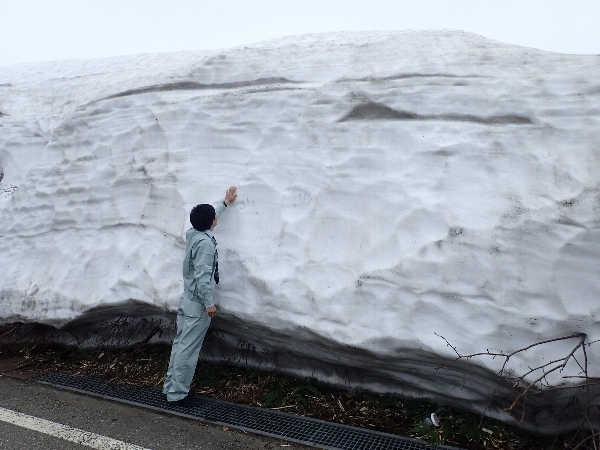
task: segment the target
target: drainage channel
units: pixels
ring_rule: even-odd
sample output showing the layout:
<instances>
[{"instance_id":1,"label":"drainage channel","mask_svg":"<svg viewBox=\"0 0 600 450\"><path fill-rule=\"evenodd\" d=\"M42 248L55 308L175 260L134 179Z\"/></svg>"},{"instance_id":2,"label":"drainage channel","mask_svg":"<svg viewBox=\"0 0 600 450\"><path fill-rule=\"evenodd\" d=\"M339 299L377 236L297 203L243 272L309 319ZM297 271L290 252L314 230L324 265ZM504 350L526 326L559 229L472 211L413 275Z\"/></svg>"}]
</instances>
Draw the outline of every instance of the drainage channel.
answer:
<instances>
[{"instance_id":1,"label":"drainage channel","mask_svg":"<svg viewBox=\"0 0 600 450\"><path fill-rule=\"evenodd\" d=\"M107 384L100 378L89 376L75 376L59 372L40 375L35 381L87 394L203 421L226 426L330 450L431 450L435 449L458 450L454 447L445 446L431 447L422 442L394 435L290 414L202 397L196 397L196 405L192 407L171 406L160 390L154 388Z\"/></svg>"}]
</instances>

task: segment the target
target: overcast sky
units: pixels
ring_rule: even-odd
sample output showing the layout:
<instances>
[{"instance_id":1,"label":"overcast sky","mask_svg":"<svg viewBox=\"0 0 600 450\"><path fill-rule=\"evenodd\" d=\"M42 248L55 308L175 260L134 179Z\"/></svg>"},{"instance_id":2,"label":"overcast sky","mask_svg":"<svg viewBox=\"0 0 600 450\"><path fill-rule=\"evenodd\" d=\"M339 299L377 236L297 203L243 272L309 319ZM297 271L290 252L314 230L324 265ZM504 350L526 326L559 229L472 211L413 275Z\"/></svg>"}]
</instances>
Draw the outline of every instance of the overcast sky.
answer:
<instances>
[{"instance_id":1,"label":"overcast sky","mask_svg":"<svg viewBox=\"0 0 600 450\"><path fill-rule=\"evenodd\" d=\"M499 41L559 52L600 54L600 0L255 0L0 0L0 65L34 61L79 58L92 58L119 55L187 50L220 49L288 35L330 31L360 30L454 29L476 33Z\"/></svg>"}]
</instances>

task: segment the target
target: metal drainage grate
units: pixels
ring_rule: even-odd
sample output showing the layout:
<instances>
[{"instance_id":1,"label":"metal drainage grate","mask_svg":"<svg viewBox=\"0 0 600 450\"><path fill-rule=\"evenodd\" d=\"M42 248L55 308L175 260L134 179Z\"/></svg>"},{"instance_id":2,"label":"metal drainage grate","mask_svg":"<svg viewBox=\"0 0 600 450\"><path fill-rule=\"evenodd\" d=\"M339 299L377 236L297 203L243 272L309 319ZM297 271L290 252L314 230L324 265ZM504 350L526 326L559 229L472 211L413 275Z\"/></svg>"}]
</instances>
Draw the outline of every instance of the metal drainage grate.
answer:
<instances>
[{"instance_id":1,"label":"metal drainage grate","mask_svg":"<svg viewBox=\"0 0 600 450\"><path fill-rule=\"evenodd\" d=\"M332 450L427 450L434 449L422 442L385 433L368 430L280 412L196 396L197 405L190 407L170 406L161 390L151 388L106 384L100 378L88 376L74 376L62 373L52 373L39 376L35 380L40 382L135 405L169 412L179 415L279 438ZM437 449L454 449L447 446L438 446Z\"/></svg>"}]
</instances>

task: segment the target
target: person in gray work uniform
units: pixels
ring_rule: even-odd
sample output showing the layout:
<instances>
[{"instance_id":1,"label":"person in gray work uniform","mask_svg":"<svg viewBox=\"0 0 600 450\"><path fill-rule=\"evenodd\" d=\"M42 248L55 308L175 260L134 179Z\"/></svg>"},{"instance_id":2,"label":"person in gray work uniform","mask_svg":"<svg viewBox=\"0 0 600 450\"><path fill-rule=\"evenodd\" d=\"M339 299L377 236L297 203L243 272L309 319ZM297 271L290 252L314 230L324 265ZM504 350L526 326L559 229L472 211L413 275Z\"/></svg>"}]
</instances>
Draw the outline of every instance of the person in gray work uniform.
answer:
<instances>
[{"instance_id":1,"label":"person in gray work uniform","mask_svg":"<svg viewBox=\"0 0 600 450\"><path fill-rule=\"evenodd\" d=\"M180 299L177 317L177 333L173 343L169 366L163 388L163 392L171 405L182 406L193 406L193 393L190 389L203 341L210 324L211 318L216 316L217 310L213 300L213 289L219 281L217 242L212 232L216 226L220 216L237 197L237 188L232 186L227 191L224 201L214 206L207 204L199 204L192 209L190 216L192 227L186 233L186 253L183 263L183 271L184 291Z\"/></svg>"}]
</instances>

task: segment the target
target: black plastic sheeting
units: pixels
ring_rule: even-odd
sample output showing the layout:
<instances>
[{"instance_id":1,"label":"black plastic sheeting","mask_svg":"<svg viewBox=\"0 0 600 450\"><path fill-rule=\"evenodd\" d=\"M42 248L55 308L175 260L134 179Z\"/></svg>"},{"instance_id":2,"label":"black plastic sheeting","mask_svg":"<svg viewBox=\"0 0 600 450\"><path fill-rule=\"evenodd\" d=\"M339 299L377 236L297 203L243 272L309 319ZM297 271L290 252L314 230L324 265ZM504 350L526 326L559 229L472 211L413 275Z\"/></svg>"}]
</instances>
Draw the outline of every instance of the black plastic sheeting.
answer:
<instances>
[{"instance_id":1,"label":"black plastic sheeting","mask_svg":"<svg viewBox=\"0 0 600 450\"><path fill-rule=\"evenodd\" d=\"M101 378L88 376L77 376L61 373L50 373L35 378L36 381L96 396L171 413L208 422L231 427L282 439L331 450L429 450L433 448L422 442L398 436L280 412L201 397L195 397L196 405L189 407L173 406L168 403L164 394L158 389L111 384L106 384ZM438 446L437 449L455 449L447 446Z\"/></svg>"}]
</instances>

